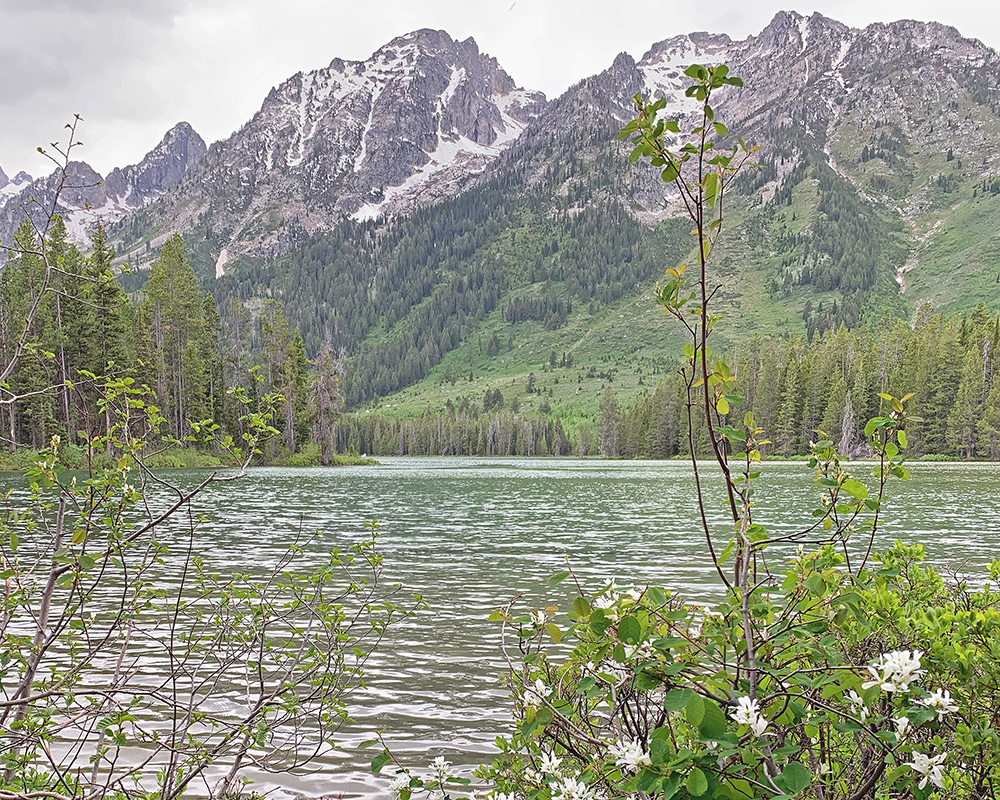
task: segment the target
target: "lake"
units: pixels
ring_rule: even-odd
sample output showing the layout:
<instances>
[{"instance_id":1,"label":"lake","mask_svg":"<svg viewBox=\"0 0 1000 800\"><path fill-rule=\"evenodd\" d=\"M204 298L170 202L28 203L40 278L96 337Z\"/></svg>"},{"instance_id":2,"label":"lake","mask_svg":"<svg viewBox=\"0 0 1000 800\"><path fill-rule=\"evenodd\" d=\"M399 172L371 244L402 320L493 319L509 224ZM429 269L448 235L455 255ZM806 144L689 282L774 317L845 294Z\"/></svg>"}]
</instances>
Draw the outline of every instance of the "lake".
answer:
<instances>
[{"instance_id":1,"label":"lake","mask_svg":"<svg viewBox=\"0 0 1000 800\"><path fill-rule=\"evenodd\" d=\"M374 778L366 767L374 751L358 751L355 746L381 728L394 752L409 766L423 767L439 754L462 766L488 760L494 739L507 725L507 699L496 678L503 668L498 649L498 626L488 622L487 615L521 594L524 607L568 606L571 584L548 588L545 580L569 562L582 583L593 587L611 577L628 584L660 583L694 600L711 602L718 594L718 581L697 526L690 466L682 462L621 462L542 459L436 458L385 458L381 466L328 469L256 468L238 483L218 484L205 491L196 506L206 519L197 532L197 548L210 562L247 564L271 562L299 530L323 530L325 546L344 546L365 537L364 522L380 519L387 580L423 597L430 608L393 627L370 665L368 690L355 693L349 703L357 722L339 733L340 750L316 762L317 773L276 779L258 775L255 790L273 789L278 797L296 793L356 797L385 796L389 776ZM918 464L909 482L891 482L881 545L897 538L925 544L932 563L974 574L1000 554L1000 464ZM790 531L807 518L815 493L805 463L765 463L759 485L757 520L773 531ZM726 528L721 481L708 481L709 506L722 542ZM859 478L870 477L870 464L852 467ZM187 483L195 474L173 473L171 478Z\"/></svg>"}]
</instances>

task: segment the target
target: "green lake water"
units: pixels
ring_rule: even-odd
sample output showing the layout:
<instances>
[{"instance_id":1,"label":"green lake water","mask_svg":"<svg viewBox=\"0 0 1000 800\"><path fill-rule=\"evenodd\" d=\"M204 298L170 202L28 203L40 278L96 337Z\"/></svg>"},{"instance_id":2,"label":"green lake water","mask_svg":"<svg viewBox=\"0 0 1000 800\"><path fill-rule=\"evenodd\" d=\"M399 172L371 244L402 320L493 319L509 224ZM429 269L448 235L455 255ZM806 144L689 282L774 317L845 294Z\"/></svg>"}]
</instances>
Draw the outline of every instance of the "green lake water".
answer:
<instances>
[{"instance_id":1,"label":"green lake water","mask_svg":"<svg viewBox=\"0 0 1000 800\"><path fill-rule=\"evenodd\" d=\"M338 750L317 760L314 774L256 778L255 789L308 795L385 797L388 778L372 777L366 766L373 753L355 748L380 728L399 758L419 768L439 754L465 767L489 759L494 738L508 723L506 695L495 678L502 669L497 626L487 622L487 615L520 594L525 606L569 605L571 586L546 587L546 578L569 562L582 583L595 586L609 578L635 585L657 582L703 603L718 596L718 582L697 526L690 466L684 463L472 458L386 459L381 466L328 469L255 469L239 482L214 485L196 503L204 519L196 534L196 548L210 563L250 566L272 562L299 531L325 530L324 547L343 546L365 537L364 521L380 519L387 580L423 597L430 608L393 627L371 664L368 689L354 694L349 703L356 723L341 730ZM924 542L930 562L974 576L1000 554L1000 464L915 464L911 481L891 483L881 546L895 539ZM809 469L802 463L766 463L759 484L757 520L775 532L790 531L809 518L803 511L815 494ZM727 526L720 481L708 480L709 506L722 542ZM870 476L870 464L854 466L856 476ZM178 482L194 481L194 474L171 473Z\"/></svg>"}]
</instances>

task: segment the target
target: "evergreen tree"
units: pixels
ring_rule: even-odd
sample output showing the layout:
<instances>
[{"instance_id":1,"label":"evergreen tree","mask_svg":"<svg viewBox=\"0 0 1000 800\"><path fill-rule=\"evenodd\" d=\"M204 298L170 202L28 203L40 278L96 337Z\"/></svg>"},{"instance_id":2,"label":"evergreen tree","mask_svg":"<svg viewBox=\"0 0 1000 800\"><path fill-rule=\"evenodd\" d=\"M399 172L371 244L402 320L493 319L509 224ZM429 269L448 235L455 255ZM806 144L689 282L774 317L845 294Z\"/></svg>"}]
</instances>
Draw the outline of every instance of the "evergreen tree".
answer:
<instances>
[{"instance_id":1,"label":"evergreen tree","mask_svg":"<svg viewBox=\"0 0 1000 800\"><path fill-rule=\"evenodd\" d=\"M335 354L331 342L327 339L321 347L315 363L314 376L314 400L316 411L315 439L320 446L320 463L325 466L330 464L336 451L336 433L335 424L344 406L344 398L340 388L343 358L343 352Z\"/></svg>"},{"instance_id":2,"label":"evergreen tree","mask_svg":"<svg viewBox=\"0 0 1000 800\"><path fill-rule=\"evenodd\" d=\"M208 360L217 349L213 344L214 331L209 330L204 316L205 306L193 271L187 259L184 245L179 234L174 234L164 245L159 258L152 265L146 286L141 321L149 326L146 336L158 401L172 433L181 439L189 432L189 420L200 420L210 417L212 412L211 376L215 366Z\"/></svg>"},{"instance_id":3,"label":"evergreen tree","mask_svg":"<svg viewBox=\"0 0 1000 800\"><path fill-rule=\"evenodd\" d=\"M601 397L599 416L599 446L601 455L605 457L616 457L620 455L620 445L621 417L619 405L610 387L607 387Z\"/></svg>"}]
</instances>

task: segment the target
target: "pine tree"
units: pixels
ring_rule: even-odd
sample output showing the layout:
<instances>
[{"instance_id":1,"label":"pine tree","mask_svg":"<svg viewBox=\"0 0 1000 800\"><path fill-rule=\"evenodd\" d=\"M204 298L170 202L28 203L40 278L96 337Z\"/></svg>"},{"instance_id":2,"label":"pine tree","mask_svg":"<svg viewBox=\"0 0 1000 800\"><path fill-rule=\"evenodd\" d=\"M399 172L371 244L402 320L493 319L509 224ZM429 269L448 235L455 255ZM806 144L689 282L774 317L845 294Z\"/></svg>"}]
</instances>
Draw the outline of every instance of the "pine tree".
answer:
<instances>
[{"instance_id":1,"label":"pine tree","mask_svg":"<svg viewBox=\"0 0 1000 800\"><path fill-rule=\"evenodd\" d=\"M621 414L619 406L611 388L607 387L601 397L599 416L599 445L601 455L605 457L617 457L620 453Z\"/></svg>"},{"instance_id":2,"label":"pine tree","mask_svg":"<svg viewBox=\"0 0 1000 800\"><path fill-rule=\"evenodd\" d=\"M314 370L314 401L316 413L315 439L320 446L320 464L326 466L330 464L336 449L335 424L344 406L344 398L340 388L343 365L343 352L335 354L331 343L328 338L322 345L316 360ZM400 448L404 439L400 435Z\"/></svg>"},{"instance_id":3,"label":"pine tree","mask_svg":"<svg viewBox=\"0 0 1000 800\"><path fill-rule=\"evenodd\" d=\"M205 308L193 270L187 259L184 245L179 234L174 234L164 245L160 256L152 266L146 286L146 298L142 308L142 322L148 323L147 349L151 357L157 397L162 412L175 436L182 438L189 432L188 420L200 420L211 416L210 363L206 363L206 353L218 350L210 344L214 333L206 329L204 314Z\"/></svg>"}]
</instances>

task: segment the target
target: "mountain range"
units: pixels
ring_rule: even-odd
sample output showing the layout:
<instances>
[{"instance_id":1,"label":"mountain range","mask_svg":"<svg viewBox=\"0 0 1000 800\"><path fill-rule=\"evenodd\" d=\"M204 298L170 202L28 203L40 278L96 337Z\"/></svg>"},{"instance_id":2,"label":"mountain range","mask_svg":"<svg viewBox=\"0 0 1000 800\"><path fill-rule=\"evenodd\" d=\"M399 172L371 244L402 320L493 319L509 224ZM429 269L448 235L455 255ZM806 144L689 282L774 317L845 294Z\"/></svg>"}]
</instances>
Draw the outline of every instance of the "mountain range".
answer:
<instances>
[{"instance_id":1,"label":"mountain range","mask_svg":"<svg viewBox=\"0 0 1000 800\"><path fill-rule=\"evenodd\" d=\"M328 67L292 76L268 94L256 115L231 136L207 147L191 126L181 122L138 164L100 176L82 162L71 165L71 189L59 199L71 233L80 240L99 219L109 228L121 254L141 267L174 230L183 234L197 272L222 306L256 297L281 297L312 351L330 335L374 371L392 348L421 352L420 365L355 390L356 403L398 391L461 360L455 352L502 329L511 308L534 304L525 319L562 328L562 347L589 337L646 294L666 266L664 254L681 258L688 245L686 226L676 224L677 199L651 168L627 165L627 144L616 140L637 91L667 98L666 115L685 122L696 107L684 95L687 64L726 62L747 88L727 94L716 109L731 130L760 147L760 167L742 180L719 257L721 305L740 316L734 336L761 330L814 331L911 313L925 301L949 311L1000 301L1000 97L998 52L941 24L903 21L854 29L823 16L780 12L760 34L736 42L724 34L691 33L656 42L638 61L624 52L603 73L583 79L554 100L518 86L472 39L458 42L442 31L420 30L387 43L364 62L333 60ZM53 176L15 187L0 172L0 238L7 241L29 198L51 198ZM466 298L486 275L498 294L487 302ZM642 352L656 352L640 333L626 331ZM438 340L425 347L424 328Z\"/></svg>"}]
</instances>

